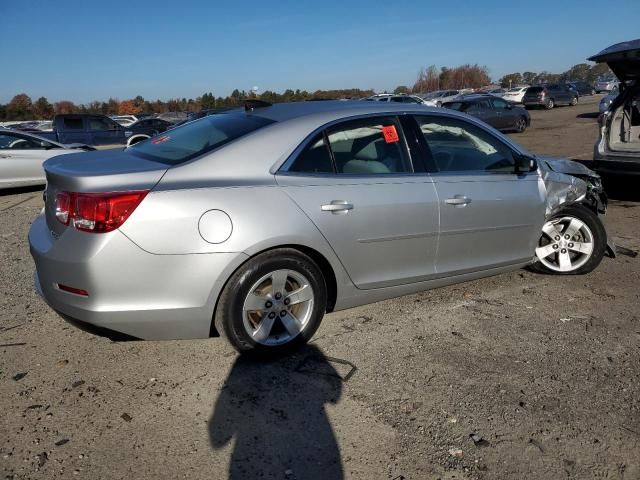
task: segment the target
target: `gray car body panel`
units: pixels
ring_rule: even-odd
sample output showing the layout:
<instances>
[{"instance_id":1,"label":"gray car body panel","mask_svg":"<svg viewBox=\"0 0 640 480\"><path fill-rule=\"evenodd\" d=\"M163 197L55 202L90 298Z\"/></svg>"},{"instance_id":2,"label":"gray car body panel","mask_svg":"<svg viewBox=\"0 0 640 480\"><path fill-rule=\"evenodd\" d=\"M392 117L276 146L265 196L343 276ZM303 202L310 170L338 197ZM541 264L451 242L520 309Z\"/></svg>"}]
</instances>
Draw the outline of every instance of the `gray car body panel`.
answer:
<instances>
[{"instance_id":1,"label":"gray car body panel","mask_svg":"<svg viewBox=\"0 0 640 480\"><path fill-rule=\"evenodd\" d=\"M291 156L296 155L312 135L334 122L371 115L401 115L407 113L462 118L490 133L521 155L532 155L481 121L461 113L417 105L374 102L325 102L280 105L248 112L278 121L177 167L136 157L135 147L124 151L78 155L72 162L59 157L46 163L48 181L46 213L35 220L28 236L37 271L36 286L51 307L69 317L144 339L192 338L209 336L217 300L228 279L246 260L263 251L284 246L312 250L326 259L336 280L337 294L334 311L519 268L530 263L549 202L562 204L560 189L575 177L553 171L540 160L538 170L523 175L507 174L476 175L400 174L372 176L296 175L281 170ZM106 234L85 233L60 224L55 217L55 194L62 190L85 192L137 190L151 190L120 229ZM321 211L321 204L335 200L354 201L354 211L344 215ZM448 195L471 194L474 202L465 210L446 204ZM60 291L59 284L88 290L88 298ZM210 212L220 212L213 224L202 225ZM216 231L229 230L222 240L217 239ZM564 202L578 201L578 197L564 196ZM445 251L447 259L437 257Z\"/></svg>"}]
</instances>

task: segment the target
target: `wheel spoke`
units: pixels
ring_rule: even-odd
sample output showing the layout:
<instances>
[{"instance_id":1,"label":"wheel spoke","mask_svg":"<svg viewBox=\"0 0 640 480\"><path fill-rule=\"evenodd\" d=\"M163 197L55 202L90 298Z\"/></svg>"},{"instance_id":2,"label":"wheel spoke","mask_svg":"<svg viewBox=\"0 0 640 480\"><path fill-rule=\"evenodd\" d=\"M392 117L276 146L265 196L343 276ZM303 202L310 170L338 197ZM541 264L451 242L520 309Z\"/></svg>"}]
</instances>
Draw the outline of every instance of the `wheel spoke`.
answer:
<instances>
[{"instance_id":1,"label":"wheel spoke","mask_svg":"<svg viewBox=\"0 0 640 480\"><path fill-rule=\"evenodd\" d=\"M261 311L265 309L265 303L269 300L267 297L255 294L256 293L251 293L247 296L244 307L246 311Z\"/></svg>"},{"instance_id":2,"label":"wheel spoke","mask_svg":"<svg viewBox=\"0 0 640 480\"><path fill-rule=\"evenodd\" d=\"M304 286L288 294L286 298L290 301L289 305L293 305L309 301L313 298L313 291L309 285L304 285Z\"/></svg>"},{"instance_id":3,"label":"wheel spoke","mask_svg":"<svg viewBox=\"0 0 640 480\"><path fill-rule=\"evenodd\" d=\"M564 233L564 235L568 235L572 237L584 226L583 222L576 218L572 218Z\"/></svg>"},{"instance_id":4,"label":"wheel spoke","mask_svg":"<svg viewBox=\"0 0 640 480\"><path fill-rule=\"evenodd\" d=\"M579 252L583 254L588 255L593 251L593 243L589 242L573 242L569 245L574 245L572 246L568 246L567 248L572 251Z\"/></svg>"},{"instance_id":5,"label":"wheel spoke","mask_svg":"<svg viewBox=\"0 0 640 480\"><path fill-rule=\"evenodd\" d=\"M568 252L564 252L566 253L560 253L558 254L559 264L561 271L566 271L571 270L572 266L571 258Z\"/></svg>"},{"instance_id":6,"label":"wheel spoke","mask_svg":"<svg viewBox=\"0 0 640 480\"><path fill-rule=\"evenodd\" d=\"M279 293L284 293L285 289L286 281L288 277L288 272L284 270L279 270L272 273L271 277L272 285L272 294Z\"/></svg>"},{"instance_id":7,"label":"wheel spoke","mask_svg":"<svg viewBox=\"0 0 640 480\"><path fill-rule=\"evenodd\" d=\"M561 235L555 224L551 222L547 222L542 228L542 231L553 240L555 236Z\"/></svg>"},{"instance_id":8,"label":"wheel spoke","mask_svg":"<svg viewBox=\"0 0 640 480\"><path fill-rule=\"evenodd\" d=\"M553 254L558 250L554 249L552 244L550 244L542 247L536 248L536 256L540 259L546 258L547 257Z\"/></svg>"},{"instance_id":9,"label":"wheel spoke","mask_svg":"<svg viewBox=\"0 0 640 480\"><path fill-rule=\"evenodd\" d=\"M286 313L288 314L283 317L279 317L282 323L289 334L292 338L296 336L301 332L302 326L299 321L294 315L289 312Z\"/></svg>"},{"instance_id":10,"label":"wheel spoke","mask_svg":"<svg viewBox=\"0 0 640 480\"><path fill-rule=\"evenodd\" d=\"M254 341L261 343L265 341L269 337L275 321L275 317L270 319L268 315L263 315L259 324L256 330L252 334Z\"/></svg>"}]
</instances>

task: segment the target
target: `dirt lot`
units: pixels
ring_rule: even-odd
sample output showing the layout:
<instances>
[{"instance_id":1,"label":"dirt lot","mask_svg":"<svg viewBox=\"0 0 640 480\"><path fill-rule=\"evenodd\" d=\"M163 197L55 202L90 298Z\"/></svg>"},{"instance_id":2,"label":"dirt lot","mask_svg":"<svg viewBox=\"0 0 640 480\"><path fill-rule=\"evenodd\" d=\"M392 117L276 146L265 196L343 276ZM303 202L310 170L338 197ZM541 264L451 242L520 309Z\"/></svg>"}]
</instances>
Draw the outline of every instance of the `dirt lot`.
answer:
<instances>
[{"instance_id":1,"label":"dirt lot","mask_svg":"<svg viewBox=\"0 0 640 480\"><path fill-rule=\"evenodd\" d=\"M640 259L626 255L604 259L599 269L588 276L564 278L522 271L375 304L327 316L312 345L292 357L263 364L239 356L222 340L117 343L79 331L55 316L35 294L32 285L33 266L26 241L28 225L40 209L40 193L32 190L0 195L0 466L6 478L76 478L99 479L165 478L398 479L640 479L640 311L639 302ZM598 97L584 99L578 107L532 112L533 126L526 133L512 136L533 151L589 160L594 137ZM605 221L619 245L640 251L640 193L618 192L613 184L611 207Z\"/></svg>"}]
</instances>

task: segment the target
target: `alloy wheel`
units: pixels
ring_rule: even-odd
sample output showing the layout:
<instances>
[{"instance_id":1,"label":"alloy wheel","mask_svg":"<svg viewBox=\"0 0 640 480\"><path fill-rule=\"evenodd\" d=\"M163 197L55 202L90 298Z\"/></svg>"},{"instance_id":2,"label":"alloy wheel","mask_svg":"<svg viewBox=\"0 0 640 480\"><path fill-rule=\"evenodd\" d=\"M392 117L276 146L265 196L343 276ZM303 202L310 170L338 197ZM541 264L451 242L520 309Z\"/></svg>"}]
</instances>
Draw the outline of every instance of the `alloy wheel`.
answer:
<instances>
[{"instance_id":1,"label":"alloy wheel","mask_svg":"<svg viewBox=\"0 0 640 480\"><path fill-rule=\"evenodd\" d=\"M523 118L519 118L516 123L516 128L517 132L523 132L526 128L526 120Z\"/></svg>"},{"instance_id":2,"label":"alloy wheel","mask_svg":"<svg viewBox=\"0 0 640 480\"><path fill-rule=\"evenodd\" d=\"M314 294L310 281L302 274L293 270L277 270L263 276L251 286L243 305L243 325L250 337L258 344L270 346L276 346L288 343L306 329L313 313Z\"/></svg>"},{"instance_id":3,"label":"alloy wheel","mask_svg":"<svg viewBox=\"0 0 640 480\"><path fill-rule=\"evenodd\" d=\"M594 250L594 237L588 226L581 220L572 216L564 216L545 223L542 229L542 235L538 247L535 252L538 259L544 266L553 271L560 272L569 272L579 269L591 258Z\"/></svg>"}]
</instances>

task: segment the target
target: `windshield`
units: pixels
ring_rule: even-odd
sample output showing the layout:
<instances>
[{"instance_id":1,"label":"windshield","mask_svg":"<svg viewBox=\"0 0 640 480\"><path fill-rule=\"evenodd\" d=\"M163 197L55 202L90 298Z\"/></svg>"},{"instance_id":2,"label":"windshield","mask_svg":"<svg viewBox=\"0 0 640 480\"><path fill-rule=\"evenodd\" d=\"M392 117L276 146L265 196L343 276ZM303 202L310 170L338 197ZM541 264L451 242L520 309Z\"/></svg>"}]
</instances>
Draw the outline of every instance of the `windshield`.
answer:
<instances>
[{"instance_id":1,"label":"windshield","mask_svg":"<svg viewBox=\"0 0 640 480\"><path fill-rule=\"evenodd\" d=\"M205 117L172 129L159 136L153 137L128 148L133 154L152 160L171 165L181 164L270 124L275 121L259 117L243 114L218 114Z\"/></svg>"}]
</instances>

